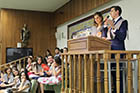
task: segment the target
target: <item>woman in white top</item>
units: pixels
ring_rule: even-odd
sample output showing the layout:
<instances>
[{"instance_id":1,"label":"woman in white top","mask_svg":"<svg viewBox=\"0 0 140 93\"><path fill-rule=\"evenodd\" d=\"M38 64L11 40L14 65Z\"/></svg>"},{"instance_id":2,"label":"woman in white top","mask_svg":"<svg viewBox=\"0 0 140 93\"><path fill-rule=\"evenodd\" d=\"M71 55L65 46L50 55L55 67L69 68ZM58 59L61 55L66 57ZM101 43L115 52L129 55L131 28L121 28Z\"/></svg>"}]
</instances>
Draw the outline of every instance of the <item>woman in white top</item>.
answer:
<instances>
[{"instance_id":1,"label":"woman in white top","mask_svg":"<svg viewBox=\"0 0 140 93\"><path fill-rule=\"evenodd\" d=\"M15 69L12 69L13 75L14 77L13 82L12 82L8 84L3 84L3 86L8 87L14 87L15 88L19 86L20 85L19 72L17 68L13 68Z\"/></svg>"},{"instance_id":2,"label":"woman in white top","mask_svg":"<svg viewBox=\"0 0 140 93\"><path fill-rule=\"evenodd\" d=\"M96 28L96 31L93 32L93 35L98 37L102 37L103 23L103 17L101 13L102 12L96 12L94 15L94 24Z\"/></svg>"},{"instance_id":3,"label":"woman in white top","mask_svg":"<svg viewBox=\"0 0 140 93\"><path fill-rule=\"evenodd\" d=\"M46 85L53 85L57 84L61 82L61 61L60 56L59 58L58 56L54 58L54 61L52 65L52 69L48 71L50 72L49 73L52 75L49 77L40 77L38 80L39 84L40 82L41 93L44 93L44 85L43 87L44 83Z\"/></svg>"},{"instance_id":4,"label":"woman in white top","mask_svg":"<svg viewBox=\"0 0 140 93\"><path fill-rule=\"evenodd\" d=\"M3 83L6 84L12 83L14 79L14 77L11 71L11 68L6 68L5 73L7 74L4 74L3 79ZM1 85L3 85L2 83Z\"/></svg>"},{"instance_id":5,"label":"woman in white top","mask_svg":"<svg viewBox=\"0 0 140 93\"><path fill-rule=\"evenodd\" d=\"M29 93L30 91L29 92L30 88L30 82L27 74L24 70L24 72L21 72L20 76L21 82L18 88L16 89L19 89L13 92L15 93Z\"/></svg>"}]
</instances>

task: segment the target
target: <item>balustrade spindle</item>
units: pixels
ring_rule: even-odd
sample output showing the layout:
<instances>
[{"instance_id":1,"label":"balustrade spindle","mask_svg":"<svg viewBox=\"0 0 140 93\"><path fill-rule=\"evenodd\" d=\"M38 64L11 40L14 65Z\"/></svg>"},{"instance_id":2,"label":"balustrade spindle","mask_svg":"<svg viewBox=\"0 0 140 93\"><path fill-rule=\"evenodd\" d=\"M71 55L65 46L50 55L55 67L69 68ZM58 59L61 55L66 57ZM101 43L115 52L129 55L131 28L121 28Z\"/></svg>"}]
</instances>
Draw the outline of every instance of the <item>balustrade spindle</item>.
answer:
<instances>
[{"instance_id":1,"label":"balustrade spindle","mask_svg":"<svg viewBox=\"0 0 140 93\"><path fill-rule=\"evenodd\" d=\"M65 92L67 93L68 91L68 72L67 65L68 67L67 60L67 55L64 56L65 64Z\"/></svg>"},{"instance_id":2,"label":"balustrade spindle","mask_svg":"<svg viewBox=\"0 0 140 93\"><path fill-rule=\"evenodd\" d=\"M128 93L132 93L132 72L131 74L132 70L131 59L131 54L127 54L128 66Z\"/></svg>"},{"instance_id":3,"label":"balustrade spindle","mask_svg":"<svg viewBox=\"0 0 140 93\"><path fill-rule=\"evenodd\" d=\"M97 93L101 93L101 79L100 66L100 58L99 54L96 54L96 58L97 66Z\"/></svg>"},{"instance_id":4,"label":"balustrade spindle","mask_svg":"<svg viewBox=\"0 0 140 93\"><path fill-rule=\"evenodd\" d=\"M88 89L87 84L87 56L88 55L84 54L84 89L85 93L87 93L87 87Z\"/></svg>"},{"instance_id":5,"label":"balustrade spindle","mask_svg":"<svg viewBox=\"0 0 140 93\"><path fill-rule=\"evenodd\" d=\"M73 56L74 60L74 93L76 93L77 92L76 87L76 82L77 84L76 77L77 79L76 74L76 55Z\"/></svg>"},{"instance_id":6,"label":"balustrade spindle","mask_svg":"<svg viewBox=\"0 0 140 93\"><path fill-rule=\"evenodd\" d=\"M63 55L61 56L62 60L62 65L61 69L62 81L61 92L64 92L64 56Z\"/></svg>"},{"instance_id":7,"label":"balustrade spindle","mask_svg":"<svg viewBox=\"0 0 140 93\"><path fill-rule=\"evenodd\" d=\"M108 89L108 73L107 69L109 69L107 67L108 55L109 54L105 53L103 54L104 62L104 86L105 92L103 93L108 93L109 92Z\"/></svg>"},{"instance_id":8,"label":"balustrade spindle","mask_svg":"<svg viewBox=\"0 0 140 93\"><path fill-rule=\"evenodd\" d=\"M116 87L117 93L120 93L120 67L119 66L120 54L116 54L115 58L116 60Z\"/></svg>"},{"instance_id":9,"label":"balustrade spindle","mask_svg":"<svg viewBox=\"0 0 140 93\"><path fill-rule=\"evenodd\" d=\"M69 57L69 93L72 93L72 60L71 62L72 59L70 54Z\"/></svg>"},{"instance_id":10,"label":"balustrade spindle","mask_svg":"<svg viewBox=\"0 0 140 93\"><path fill-rule=\"evenodd\" d=\"M94 55L90 54L90 93L95 93L94 88L94 69L95 57L93 60L93 56Z\"/></svg>"},{"instance_id":11,"label":"balustrade spindle","mask_svg":"<svg viewBox=\"0 0 140 93\"><path fill-rule=\"evenodd\" d=\"M79 72L78 77L78 81L79 85L78 83L79 93L83 92L82 91L82 67L81 69L82 65L81 63L82 63L81 59L81 55L78 55L78 74Z\"/></svg>"}]
</instances>

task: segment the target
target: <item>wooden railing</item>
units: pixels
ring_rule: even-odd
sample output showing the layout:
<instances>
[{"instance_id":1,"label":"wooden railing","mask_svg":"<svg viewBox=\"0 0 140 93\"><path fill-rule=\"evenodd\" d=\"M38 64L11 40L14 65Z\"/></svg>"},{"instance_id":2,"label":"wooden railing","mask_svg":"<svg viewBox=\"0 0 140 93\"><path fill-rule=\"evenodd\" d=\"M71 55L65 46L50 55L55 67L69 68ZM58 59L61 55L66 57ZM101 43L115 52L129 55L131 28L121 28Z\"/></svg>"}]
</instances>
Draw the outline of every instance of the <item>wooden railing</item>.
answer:
<instances>
[{"instance_id":1,"label":"wooden railing","mask_svg":"<svg viewBox=\"0 0 140 93\"><path fill-rule=\"evenodd\" d=\"M23 58L18 59L8 63L0 65L0 70L3 71L4 71L5 68L12 66L17 66L19 69L24 68L25 68L25 66L26 62L25 64L27 57L23 57Z\"/></svg>"},{"instance_id":2,"label":"wooden railing","mask_svg":"<svg viewBox=\"0 0 140 93\"><path fill-rule=\"evenodd\" d=\"M120 69L122 68L120 65L120 63L124 63L125 64L125 68L122 69L125 71L125 77L126 79L123 85L124 88L123 89L124 93L140 93L140 51L117 51L105 50L101 50L102 51L83 52L85 53L79 52L81 53L70 53L62 54L62 61L63 59L62 66L62 85L61 92L64 93L112 93L112 88L110 87L115 86L110 82L112 82L110 73L112 69L110 69L109 64L114 63L112 62L116 63L116 70L115 68L116 74L116 88L117 92L115 93L120 93ZM101 78L103 78L103 83L102 85ZM101 73L105 74L102 77ZM132 65L136 63L137 65ZM114 54L114 59L113 57ZM123 59L122 57L123 54ZM135 76L134 74L135 72Z\"/></svg>"}]
</instances>

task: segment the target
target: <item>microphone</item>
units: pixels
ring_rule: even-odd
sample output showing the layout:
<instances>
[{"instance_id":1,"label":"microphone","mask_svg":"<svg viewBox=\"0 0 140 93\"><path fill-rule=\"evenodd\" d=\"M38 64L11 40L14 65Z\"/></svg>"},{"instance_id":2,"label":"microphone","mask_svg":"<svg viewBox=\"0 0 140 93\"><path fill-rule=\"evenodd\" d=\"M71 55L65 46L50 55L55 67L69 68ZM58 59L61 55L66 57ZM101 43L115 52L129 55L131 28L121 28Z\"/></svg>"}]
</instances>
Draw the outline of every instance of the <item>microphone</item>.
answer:
<instances>
[{"instance_id":1,"label":"microphone","mask_svg":"<svg viewBox=\"0 0 140 93\"><path fill-rule=\"evenodd\" d=\"M111 16L108 15L103 22L103 24L106 20L107 22L107 19Z\"/></svg>"}]
</instances>

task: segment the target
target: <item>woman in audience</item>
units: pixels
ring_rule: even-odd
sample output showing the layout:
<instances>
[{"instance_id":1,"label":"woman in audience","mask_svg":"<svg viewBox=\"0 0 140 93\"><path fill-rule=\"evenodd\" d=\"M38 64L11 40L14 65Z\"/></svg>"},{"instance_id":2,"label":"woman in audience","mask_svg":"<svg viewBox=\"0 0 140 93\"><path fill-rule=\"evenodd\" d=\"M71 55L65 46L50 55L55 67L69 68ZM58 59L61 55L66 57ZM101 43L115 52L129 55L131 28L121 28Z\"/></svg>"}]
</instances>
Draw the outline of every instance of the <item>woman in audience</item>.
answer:
<instances>
[{"instance_id":1,"label":"woman in audience","mask_svg":"<svg viewBox=\"0 0 140 93\"><path fill-rule=\"evenodd\" d=\"M55 49L55 54L54 58L58 56L59 58L60 56L60 50L57 46Z\"/></svg>"},{"instance_id":2,"label":"woman in audience","mask_svg":"<svg viewBox=\"0 0 140 93\"><path fill-rule=\"evenodd\" d=\"M68 48L66 47L63 48L63 53L68 53Z\"/></svg>"},{"instance_id":3,"label":"woman in audience","mask_svg":"<svg viewBox=\"0 0 140 93\"><path fill-rule=\"evenodd\" d=\"M37 59L36 70L36 74L41 75L42 75L43 70L42 72L42 66L41 66L43 62L43 58L40 56L38 56Z\"/></svg>"},{"instance_id":4,"label":"woman in audience","mask_svg":"<svg viewBox=\"0 0 140 93\"><path fill-rule=\"evenodd\" d=\"M38 57L37 58L37 62L33 62L32 65L33 65L31 70L29 71L31 72L28 72L29 77L31 80L31 93L36 93L36 92L38 85L37 79L42 75L44 75L44 73L42 71L42 67L41 66L43 62L42 57L40 56Z\"/></svg>"},{"instance_id":5,"label":"woman in audience","mask_svg":"<svg viewBox=\"0 0 140 93\"><path fill-rule=\"evenodd\" d=\"M30 57L28 57L27 62L28 63L26 67L27 70L30 71L32 67L32 63L31 65L32 61L32 58Z\"/></svg>"},{"instance_id":6,"label":"woman in audience","mask_svg":"<svg viewBox=\"0 0 140 93\"><path fill-rule=\"evenodd\" d=\"M2 84L3 80L4 73L2 72L4 71L0 71L0 84Z\"/></svg>"},{"instance_id":7,"label":"woman in audience","mask_svg":"<svg viewBox=\"0 0 140 93\"><path fill-rule=\"evenodd\" d=\"M13 92L16 93L18 93L16 92L21 93L29 93L30 91L30 85L31 85L27 74L24 70L24 72L21 72L20 76L20 80L21 82L17 90Z\"/></svg>"},{"instance_id":8,"label":"woman in audience","mask_svg":"<svg viewBox=\"0 0 140 93\"><path fill-rule=\"evenodd\" d=\"M98 37L102 37L103 27L103 17L101 13L100 12L96 12L94 15L94 23L96 27L96 31L93 32L93 35Z\"/></svg>"},{"instance_id":9,"label":"woman in audience","mask_svg":"<svg viewBox=\"0 0 140 93\"><path fill-rule=\"evenodd\" d=\"M43 84L50 85L58 84L61 80L61 61L60 56L59 58L58 56L54 58L54 61L52 65L52 69L48 71L50 72L48 73L51 73L51 76L49 77L40 77L38 80L38 81L40 84L41 89L41 93L44 93L44 88Z\"/></svg>"},{"instance_id":10,"label":"woman in audience","mask_svg":"<svg viewBox=\"0 0 140 93\"><path fill-rule=\"evenodd\" d=\"M3 82L6 84L12 83L14 79L14 77L11 71L11 68L6 68L5 73L3 77Z\"/></svg>"},{"instance_id":11,"label":"woman in audience","mask_svg":"<svg viewBox=\"0 0 140 93\"><path fill-rule=\"evenodd\" d=\"M17 68L16 68L12 69L12 70L14 77L14 81L15 82L11 83L12 87L17 88L20 84L19 72Z\"/></svg>"},{"instance_id":12,"label":"woman in audience","mask_svg":"<svg viewBox=\"0 0 140 93\"><path fill-rule=\"evenodd\" d=\"M36 75L35 74L35 64L37 63L32 63L32 57L29 56L27 60L28 64L27 64L26 68L28 72L28 75L30 79L38 77L37 78L40 76Z\"/></svg>"},{"instance_id":13,"label":"woman in audience","mask_svg":"<svg viewBox=\"0 0 140 93\"><path fill-rule=\"evenodd\" d=\"M14 81L12 83L6 84L1 85L4 87L6 87L6 89L5 90L1 90L0 92L7 93L12 93L12 89L14 89L18 88L18 87L20 84L19 72L17 68L12 68L13 75L14 77Z\"/></svg>"},{"instance_id":14,"label":"woman in audience","mask_svg":"<svg viewBox=\"0 0 140 93\"><path fill-rule=\"evenodd\" d=\"M5 73L7 74L4 74L2 80L3 80L1 84L0 85L0 89L5 89L9 87L8 85L8 87L5 85L12 83L14 81L14 77L11 71L11 70L10 66L9 68L6 68Z\"/></svg>"},{"instance_id":15,"label":"woman in audience","mask_svg":"<svg viewBox=\"0 0 140 93\"><path fill-rule=\"evenodd\" d=\"M36 92L38 85L37 79L41 76L44 76L44 71L42 67L43 63L42 65L43 61L43 60L41 56L38 56L37 58L37 62L33 64L35 65L34 69L35 67L34 76L32 73L33 78L32 76L31 82L32 86L31 84L31 93L36 93Z\"/></svg>"},{"instance_id":16,"label":"woman in audience","mask_svg":"<svg viewBox=\"0 0 140 93\"><path fill-rule=\"evenodd\" d=\"M12 82L8 84L4 84L1 86L8 87L12 87L16 88L20 85L19 72L17 68L13 68L12 70L13 74L14 77L13 82Z\"/></svg>"},{"instance_id":17,"label":"woman in audience","mask_svg":"<svg viewBox=\"0 0 140 93\"><path fill-rule=\"evenodd\" d=\"M47 65L47 60L49 55L52 55L49 49L47 49L44 59L44 61Z\"/></svg>"},{"instance_id":18,"label":"woman in audience","mask_svg":"<svg viewBox=\"0 0 140 93\"><path fill-rule=\"evenodd\" d=\"M49 55L52 55L49 49L46 50L45 58L47 59Z\"/></svg>"}]
</instances>

